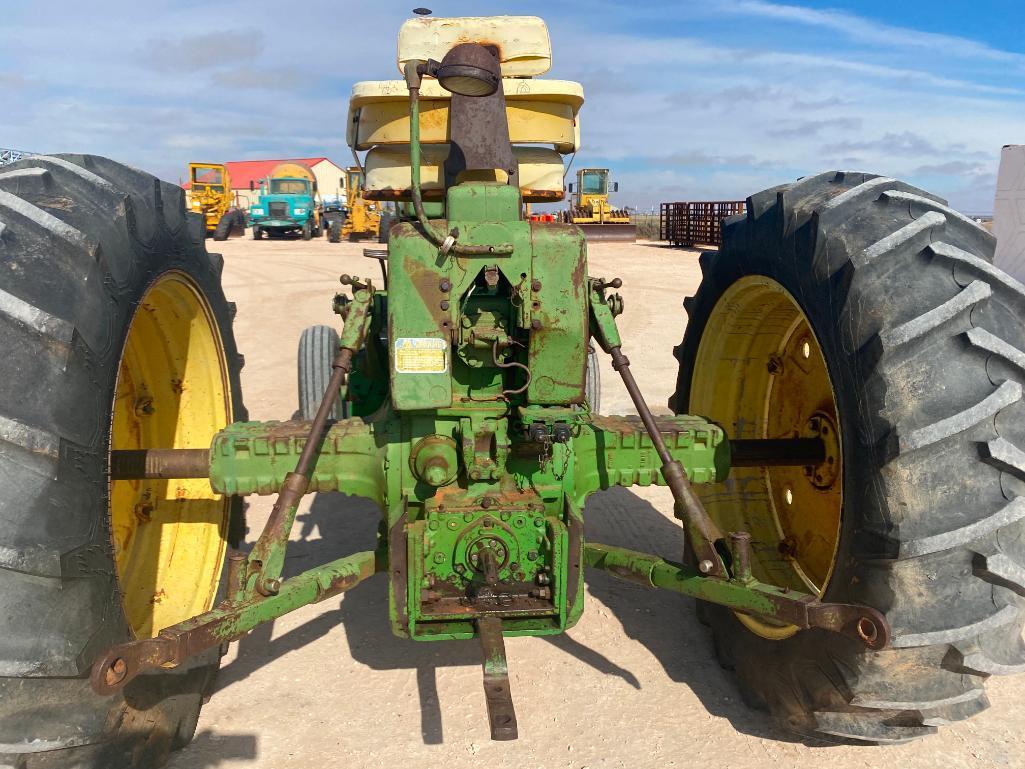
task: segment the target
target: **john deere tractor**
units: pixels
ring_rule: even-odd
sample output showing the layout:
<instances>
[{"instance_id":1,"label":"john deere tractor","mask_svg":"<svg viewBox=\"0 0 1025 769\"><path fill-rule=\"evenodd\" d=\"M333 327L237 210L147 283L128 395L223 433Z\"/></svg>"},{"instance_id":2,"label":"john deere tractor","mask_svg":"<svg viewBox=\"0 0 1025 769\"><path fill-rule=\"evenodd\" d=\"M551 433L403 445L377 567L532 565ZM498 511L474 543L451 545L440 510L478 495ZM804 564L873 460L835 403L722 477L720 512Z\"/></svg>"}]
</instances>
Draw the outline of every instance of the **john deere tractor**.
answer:
<instances>
[{"instance_id":1,"label":"john deere tractor","mask_svg":"<svg viewBox=\"0 0 1025 769\"><path fill-rule=\"evenodd\" d=\"M518 736L504 637L563 634L585 610L584 569L693 597L748 700L768 710L783 728L820 740L884 743L916 739L986 708L985 679L1025 669L1022 629L1025 588L1025 287L992 266L993 237L933 195L882 175L845 171L814 174L751 196L745 214L725 221L723 249L702 256L702 285L689 299L671 416L653 416L632 370L616 319L624 310L617 278L589 273L585 238L577 226L524 221L523 204L562 196L562 155L574 151L583 92L575 83L541 79L550 62L547 31L539 18L409 20L398 35L400 80L357 84L348 138L364 156L367 199L399 201L413 213L390 227L384 282L341 275L340 331L309 364L325 387L309 421L251 422L243 405L230 305L220 288L221 258L204 251L202 218L185 212L182 189L106 159L82 155L32 156L0 173L0 326L6 362L0 390L0 745L5 761L19 767L153 767L191 738L226 643L303 605L333 598L372 578L387 582L390 628L411 643L477 639L483 660L483 705L494 740ZM375 500L382 511L376 546L283 579L289 535L304 494L337 490ZM665 483L680 525L679 558L670 560L585 538L586 500L604 488ZM601 416L587 387L589 342L609 356L632 399L636 415ZM250 494L277 495L268 522L251 547L241 547L241 499Z\"/></svg>"},{"instance_id":2,"label":"john deere tractor","mask_svg":"<svg viewBox=\"0 0 1025 769\"><path fill-rule=\"evenodd\" d=\"M246 224L244 212L237 206L233 194L228 170L224 165L207 163L189 163L189 206L192 211L202 215L205 223L206 233L218 241L227 240L230 235L243 235Z\"/></svg>"}]
</instances>

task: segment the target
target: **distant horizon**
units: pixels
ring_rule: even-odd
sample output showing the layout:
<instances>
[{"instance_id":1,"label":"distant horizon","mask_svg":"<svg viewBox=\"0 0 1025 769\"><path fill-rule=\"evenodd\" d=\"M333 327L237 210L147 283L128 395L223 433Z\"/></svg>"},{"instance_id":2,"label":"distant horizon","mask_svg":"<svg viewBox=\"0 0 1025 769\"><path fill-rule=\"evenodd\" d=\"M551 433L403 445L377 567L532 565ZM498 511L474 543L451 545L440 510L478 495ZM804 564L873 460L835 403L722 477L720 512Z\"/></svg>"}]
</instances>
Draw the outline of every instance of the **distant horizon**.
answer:
<instances>
[{"instance_id":1,"label":"distant horizon","mask_svg":"<svg viewBox=\"0 0 1025 769\"><path fill-rule=\"evenodd\" d=\"M582 82L586 100L581 112L582 147L574 164L609 168L621 187L613 203L645 210L667 200L743 199L758 190L826 169L862 170L900 178L946 198L965 213L991 212L1000 147L1025 141L1025 56L1008 20L1021 11L1005 0L973 2L970 11L922 0L866 6L854 0L779 2L764 0L706 0L700 3L484 3L464 1L434 7L435 15L532 14L547 20L553 47L552 77ZM41 4L17 0L7 4L0 34L0 145L31 151L96 153L134 165L172 181L181 178L189 160L217 161L324 155L346 166L345 125L348 95L355 81L398 77L394 51L398 27L410 14L410 3L308 3L314 18L359 19L359 35L348 34L336 24L314 24L304 28L302 46L281 46L271 2L226 0L216 6L158 0L143 7L123 0L104 3L105 13L65 0Z\"/></svg>"}]
</instances>

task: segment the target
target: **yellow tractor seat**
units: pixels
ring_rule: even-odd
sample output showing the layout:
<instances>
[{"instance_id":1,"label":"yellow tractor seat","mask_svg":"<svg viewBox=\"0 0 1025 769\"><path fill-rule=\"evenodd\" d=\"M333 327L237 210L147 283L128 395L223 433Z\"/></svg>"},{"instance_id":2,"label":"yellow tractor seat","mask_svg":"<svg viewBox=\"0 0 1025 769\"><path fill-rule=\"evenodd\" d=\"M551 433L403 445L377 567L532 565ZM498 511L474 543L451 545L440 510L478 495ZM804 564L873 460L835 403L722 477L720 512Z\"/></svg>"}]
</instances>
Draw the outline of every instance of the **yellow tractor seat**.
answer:
<instances>
[{"instance_id":1,"label":"yellow tractor seat","mask_svg":"<svg viewBox=\"0 0 1025 769\"><path fill-rule=\"evenodd\" d=\"M552 145L559 153L567 154L578 150L580 135L578 113L584 99L582 85L571 81L518 78L503 78L510 137L512 144L535 144ZM406 145L409 139L408 93L404 80L358 82L353 87L349 105L347 144L357 150L368 150L377 145ZM424 145L443 144L449 142L448 110L450 95L434 79L424 79L420 94L421 141Z\"/></svg>"},{"instance_id":2,"label":"yellow tractor seat","mask_svg":"<svg viewBox=\"0 0 1025 769\"><path fill-rule=\"evenodd\" d=\"M367 153L365 161L365 198L369 200L411 201L411 177L408 145L376 146ZM513 146L513 153L518 163L520 188L524 202L552 202L563 199L563 182L564 168L561 155L551 148ZM421 185L424 200L442 200L444 193L444 162L449 152L449 145L434 144L422 147Z\"/></svg>"},{"instance_id":3,"label":"yellow tractor seat","mask_svg":"<svg viewBox=\"0 0 1025 769\"><path fill-rule=\"evenodd\" d=\"M407 61L440 60L455 45L469 41L478 42L493 47L499 59L503 77L526 77L544 74L551 66L551 46L546 24L541 18L534 16L497 16L493 17L458 17L454 18L424 17L410 19L403 23L398 36L398 69L402 72Z\"/></svg>"}]
</instances>

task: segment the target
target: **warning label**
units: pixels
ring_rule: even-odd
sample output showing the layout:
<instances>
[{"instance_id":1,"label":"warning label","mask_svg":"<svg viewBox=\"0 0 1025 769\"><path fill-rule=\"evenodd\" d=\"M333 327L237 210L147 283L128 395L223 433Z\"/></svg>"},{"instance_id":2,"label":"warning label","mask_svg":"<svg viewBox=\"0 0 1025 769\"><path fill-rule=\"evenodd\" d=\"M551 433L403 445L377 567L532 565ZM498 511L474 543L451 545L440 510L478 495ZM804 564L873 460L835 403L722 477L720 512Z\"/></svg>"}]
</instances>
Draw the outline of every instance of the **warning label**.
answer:
<instances>
[{"instance_id":1,"label":"warning label","mask_svg":"<svg viewBox=\"0 0 1025 769\"><path fill-rule=\"evenodd\" d=\"M394 343L394 353L395 369L397 373L439 374L447 372L447 341L439 338L397 338Z\"/></svg>"}]
</instances>

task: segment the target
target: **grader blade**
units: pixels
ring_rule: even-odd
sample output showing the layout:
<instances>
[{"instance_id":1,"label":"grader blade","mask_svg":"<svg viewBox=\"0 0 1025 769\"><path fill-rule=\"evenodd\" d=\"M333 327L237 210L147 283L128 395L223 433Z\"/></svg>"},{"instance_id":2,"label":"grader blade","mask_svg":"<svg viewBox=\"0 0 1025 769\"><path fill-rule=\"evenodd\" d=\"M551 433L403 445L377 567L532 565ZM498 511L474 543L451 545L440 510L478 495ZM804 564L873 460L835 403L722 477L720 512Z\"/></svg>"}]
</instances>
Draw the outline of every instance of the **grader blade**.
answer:
<instances>
[{"instance_id":1,"label":"grader blade","mask_svg":"<svg viewBox=\"0 0 1025 769\"><path fill-rule=\"evenodd\" d=\"M635 225L629 224L577 224L584 234L587 242L635 242L637 238L637 229Z\"/></svg>"}]
</instances>

